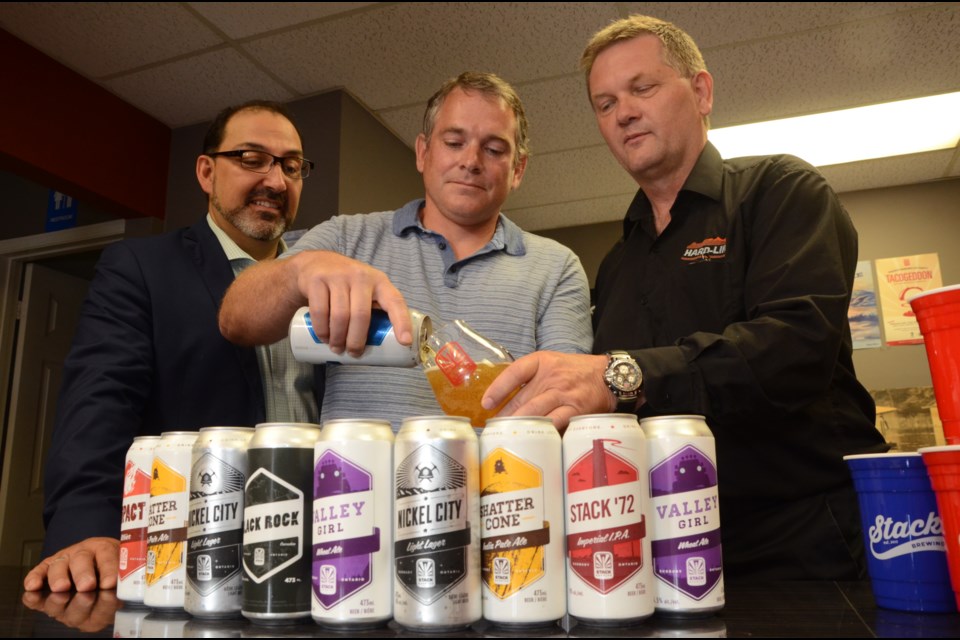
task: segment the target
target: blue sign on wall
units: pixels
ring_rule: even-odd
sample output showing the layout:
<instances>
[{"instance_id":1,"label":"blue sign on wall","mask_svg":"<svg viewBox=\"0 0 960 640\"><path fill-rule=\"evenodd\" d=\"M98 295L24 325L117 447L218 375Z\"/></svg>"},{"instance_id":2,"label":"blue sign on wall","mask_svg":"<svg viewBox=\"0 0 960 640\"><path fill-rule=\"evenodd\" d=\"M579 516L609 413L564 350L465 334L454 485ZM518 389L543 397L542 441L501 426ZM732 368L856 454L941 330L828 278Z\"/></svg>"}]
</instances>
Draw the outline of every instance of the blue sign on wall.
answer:
<instances>
[{"instance_id":1,"label":"blue sign on wall","mask_svg":"<svg viewBox=\"0 0 960 640\"><path fill-rule=\"evenodd\" d=\"M75 227L77 223L78 202L72 197L54 190L50 190L45 227L45 231L55 231Z\"/></svg>"}]
</instances>

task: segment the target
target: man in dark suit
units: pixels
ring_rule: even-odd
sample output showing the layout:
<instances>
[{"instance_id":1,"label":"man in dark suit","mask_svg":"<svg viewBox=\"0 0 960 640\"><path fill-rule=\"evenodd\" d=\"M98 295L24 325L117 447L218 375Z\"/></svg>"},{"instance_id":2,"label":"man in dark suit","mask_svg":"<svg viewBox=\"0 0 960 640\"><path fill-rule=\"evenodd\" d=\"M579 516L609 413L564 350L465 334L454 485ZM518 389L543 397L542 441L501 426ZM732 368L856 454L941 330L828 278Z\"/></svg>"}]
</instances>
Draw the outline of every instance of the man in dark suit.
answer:
<instances>
[{"instance_id":1,"label":"man in dark suit","mask_svg":"<svg viewBox=\"0 0 960 640\"><path fill-rule=\"evenodd\" d=\"M196 165L197 178L208 197L208 216L191 227L155 237L125 241L104 249L88 293L70 355L65 363L55 427L46 467L45 558L24 579L25 590L37 590L47 583L52 591L107 589L116 587L123 471L126 452L135 436L216 425L251 425L268 420L318 421L318 393L311 368L284 357L282 344L259 350L235 346L221 337L216 314L224 292L240 270L255 261L274 258L282 248L281 236L295 218L302 186L312 164L304 159L300 136L285 109L280 104L257 101L224 110L211 125ZM269 366L269 375L298 392L265 394L262 366Z\"/></svg>"}]
</instances>

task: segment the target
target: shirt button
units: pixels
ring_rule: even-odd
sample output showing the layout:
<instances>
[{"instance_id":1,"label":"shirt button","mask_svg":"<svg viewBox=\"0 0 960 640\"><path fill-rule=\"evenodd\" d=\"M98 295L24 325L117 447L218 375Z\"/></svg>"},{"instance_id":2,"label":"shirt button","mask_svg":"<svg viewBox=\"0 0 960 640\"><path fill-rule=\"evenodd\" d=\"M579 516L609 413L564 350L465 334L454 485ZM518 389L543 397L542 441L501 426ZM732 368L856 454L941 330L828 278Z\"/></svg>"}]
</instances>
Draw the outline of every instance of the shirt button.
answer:
<instances>
[{"instance_id":1,"label":"shirt button","mask_svg":"<svg viewBox=\"0 0 960 640\"><path fill-rule=\"evenodd\" d=\"M446 249L446 245L444 242L440 242L438 245L438 247L441 251Z\"/></svg>"},{"instance_id":2,"label":"shirt button","mask_svg":"<svg viewBox=\"0 0 960 640\"><path fill-rule=\"evenodd\" d=\"M450 272L453 274L457 273L458 268L455 266L454 266L450 268Z\"/></svg>"},{"instance_id":3,"label":"shirt button","mask_svg":"<svg viewBox=\"0 0 960 640\"><path fill-rule=\"evenodd\" d=\"M641 305L646 306L647 304L647 298L644 294L639 297L639 301Z\"/></svg>"}]
</instances>

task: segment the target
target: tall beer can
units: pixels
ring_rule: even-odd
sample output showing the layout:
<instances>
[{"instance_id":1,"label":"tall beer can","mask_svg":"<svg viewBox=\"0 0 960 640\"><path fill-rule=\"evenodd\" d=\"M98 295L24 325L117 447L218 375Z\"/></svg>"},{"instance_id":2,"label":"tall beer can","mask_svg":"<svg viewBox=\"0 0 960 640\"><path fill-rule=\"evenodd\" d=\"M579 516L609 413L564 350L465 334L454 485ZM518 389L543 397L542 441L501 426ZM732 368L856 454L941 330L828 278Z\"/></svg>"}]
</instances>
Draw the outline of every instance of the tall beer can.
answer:
<instances>
[{"instance_id":1,"label":"tall beer can","mask_svg":"<svg viewBox=\"0 0 960 640\"><path fill-rule=\"evenodd\" d=\"M562 495L562 466L561 439L550 418L524 417L489 418L480 438L481 463L480 470L481 565L483 617L501 626L518 627L541 626L562 618L566 612L566 585L563 532L563 507L557 496Z\"/></svg>"},{"instance_id":2,"label":"tall beer can","mask_svg":"<svg viewBox=\"0 0 960 640\"><path fill-rule=\"evenodd\" d=\"M140 436L135 438L126 455L121 516L117 598L129 603L143 603L146 585L145 576L147 553L147 542L148 512L154 448L161 436Z\"/></svg>"},{"instance_id":3,"label":"tall beer can","mask_svg":"<svg viewBox=\"0 0 960 640\"><path fill-rule=\"evenodd\" d=\"M163 432L154 450L148 520L148 542L144 604L153 608L176 610L184 607L186 575L185 567L188 521L188 487L191 465L191 449L199 433L184 431Z\"/></svg>"},{"instance_id":4,"label":"tall beer can","mask_svg":"<svg viewBox=\"0 0 960 640\"><path fill-rule=\"evenodd\" d=\"M242 615L258 623L285 623L309 616L311 609L311 580L310 545L312 538L312 476L314 449L320 430L318 425L302 423L265 423L256 426L255 433L248 446L249 475L246 484L243 541L243 584Z\"/></svg>"},{"instance_id":5,"label":"tall beer can","mask_svg":"<svg viewBox=\"0 0 960 640\"><path fill-rule=\"evenodd\" d=\"M187 555L187 581L184 607L187 612L201 618L220 618L240 615L242 601L242 568L241 563L244 490L248 470L247 457L247 446L254 432L254 428L217 426L202 428L192 450Z\"/></svg>"},{"instance_id":6,"label":"tall beer can","mask_svg":"<svg viewBox=\"0 0 960 640\"><path fill-rule=\"evenodd\" d=\"M567 548L568 612L582 623L603 626L621 626L638 622L652 615L654 611L650 538L647 533L648 491L646 484L647 455L644 436L635 416L628 414L598 414L573 417L563 438Z\"/></svg>"},{"instance_id":7,"label":"tall beer can","mask_svg":"<svg viewBox=\"0 0 960 640\"><path fill-rule=\"evenodd\" d=\"M655 605L658 613L680 617L695 617L708 615L723 608L725 602L723 572L715 440L703 417L695 414L644 418L641 423L648 445L651 532L655 586Z\"/></svg>"},{"instance_id":8,"label":"tall beer can","mask_svg":"<svg viewBox=\"0 0 960 640\"><path fill-rule=\"evenodd\" d=\"M394 543L395 585L394 616L397 623L408 628L436 631L462 629L481 619L481 605L479 559L479 447L477 438L468 418L448 416L405 418L396 437L394 453L395 475L395 520Z\"/></svg>"},{"instance_id":9,"label":"tall beer can","mask_svg":"<svg viewBox=\"0 0 960 640\"><path fill-rule=\"evenodd\" d=\"M393 450L394 437L389 421L341 419L325 422L315 447L312 570L312 617L321 626L343 629L359 629L383 626L392 618L393 598L392 558Z\"/></svg>"},{"instance_id":10,"label":"tall beer can","mask_svg":"<svg viewBox=\"0 0 960 640\"><path fill-rule=\"evenodd\" d=\"M432 331L432 323L429 317L415 310L410 311L413 328L413 342L408 347L399 343L387 313L379 309L373 309L364 352L360 357L354 357L345 352L340 354L332 352L327 343L323 342L315 332L308 307L302 307L294 315L289 326L289 337L294 358L298 361L312 363L333 363L390 366L401 367L417 367L420 362L420 348L425 338Z\"/></svg>"}]
</instances>

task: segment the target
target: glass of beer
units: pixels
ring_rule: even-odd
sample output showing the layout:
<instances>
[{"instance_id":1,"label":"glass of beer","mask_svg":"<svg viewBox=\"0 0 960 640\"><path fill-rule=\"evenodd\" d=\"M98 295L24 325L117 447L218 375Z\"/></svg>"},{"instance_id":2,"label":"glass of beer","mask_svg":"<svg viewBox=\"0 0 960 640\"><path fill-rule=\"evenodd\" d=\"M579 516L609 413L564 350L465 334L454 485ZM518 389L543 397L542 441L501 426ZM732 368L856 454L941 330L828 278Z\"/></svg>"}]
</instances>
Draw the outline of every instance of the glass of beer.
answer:
<instances>
[{"instance_id":1,"label":"glass of beer","mask_svg":"<svg viewBox=\"0 0 960 640\"><path fill-rule=\"evenodd\" d=\"M514 359L506 348L481 336L462 320L456 320L448 324L435 326L434 330L421 342L420 359L428 380L441 407L447 415L468 417L474 427L483 427L487 419L496 415L516 392L511 393L500 406L486 411L481 405L481 399L491 383Z\"/></svg>"}]
</instances>

